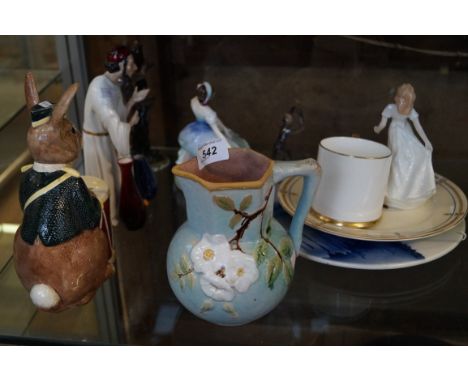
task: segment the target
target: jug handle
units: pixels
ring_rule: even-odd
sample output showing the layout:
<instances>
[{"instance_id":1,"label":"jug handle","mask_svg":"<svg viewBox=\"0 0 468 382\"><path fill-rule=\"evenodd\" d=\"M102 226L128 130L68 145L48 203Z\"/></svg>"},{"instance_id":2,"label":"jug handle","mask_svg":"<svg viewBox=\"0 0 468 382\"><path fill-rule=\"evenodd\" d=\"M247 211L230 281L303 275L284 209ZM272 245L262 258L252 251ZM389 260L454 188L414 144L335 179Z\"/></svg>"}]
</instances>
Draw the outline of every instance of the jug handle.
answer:
<instances>
[{"instance_id":1,"label":"jug handle","mask_svg":"<svg viewBox=\"0 0 468 382\"><path fill-rule=\"evenodd\" d=\"M319 164L314 159L308 158L309 159L294 161L276 161L273 170L273 179L275 184L290 176L303 176L303 188L296 211L294 215L289 229L289 233L293 241L296 253L299 252L302 241L303 226L313 199L321 174L321 169Z\"/></svg>"}]
</instances>

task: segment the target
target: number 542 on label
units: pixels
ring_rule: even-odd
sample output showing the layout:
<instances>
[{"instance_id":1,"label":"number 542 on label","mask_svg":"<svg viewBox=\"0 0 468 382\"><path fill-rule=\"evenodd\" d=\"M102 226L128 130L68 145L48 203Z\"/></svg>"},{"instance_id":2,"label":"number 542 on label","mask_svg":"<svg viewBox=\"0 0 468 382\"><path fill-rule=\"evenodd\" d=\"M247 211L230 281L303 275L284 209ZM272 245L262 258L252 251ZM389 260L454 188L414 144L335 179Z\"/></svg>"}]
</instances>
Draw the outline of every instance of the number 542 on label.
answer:
<instances>
[{"instance_id":1,"label":"number 542 on label","mask_svg":"<svg viewBox=\"0 0 468 382\"><path fill-rule=\"evenodd\" d=\"M197 154L197 158L199 169L201 169L207 165L213 163L229 159L229 154L228 145L226 141L222 139L216 139L205 144L199 147Z\"/></svg>"}]
</instances>

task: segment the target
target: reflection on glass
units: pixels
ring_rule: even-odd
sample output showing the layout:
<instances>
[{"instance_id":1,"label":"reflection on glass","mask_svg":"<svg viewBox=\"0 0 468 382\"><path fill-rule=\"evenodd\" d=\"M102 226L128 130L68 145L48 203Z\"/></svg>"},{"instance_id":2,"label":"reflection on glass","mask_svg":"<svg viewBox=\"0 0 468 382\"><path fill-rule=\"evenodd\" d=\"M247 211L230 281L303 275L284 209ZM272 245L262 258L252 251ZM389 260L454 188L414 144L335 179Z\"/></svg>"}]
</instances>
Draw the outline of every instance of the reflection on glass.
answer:
<instances>
[{"instance_id":1,"label":"reflection on glass","mask_svg":"<svg viewBox=\"0 0 468 382\"><path fill-rule=\"evenodd\" d=\"M44 89L49 82L57 76L59 70L55 47L55 41L53 36L0 36L0 100L1 104L0 111L0 129L4 126L6 122L18 112L24 104L23 86L24 74L27 70L33 70L37 81L39 89Z\"/></svg>"},{"instance_id":2,"label":"reflection on glass","mask_svg":"<svg viewBox=\"0 0 468 382\"><path fill-rule=\"evenodd\" d=\"M53 36L0 36L0 175L16 159L26 150L26 141L25 141L28 117L20 113L25 105L23 83L25 73L30 70L34 71L38 84L39 91L44 91L59 74L58 62L55 47L55 40Z\"/></svg>"}]
</instances>

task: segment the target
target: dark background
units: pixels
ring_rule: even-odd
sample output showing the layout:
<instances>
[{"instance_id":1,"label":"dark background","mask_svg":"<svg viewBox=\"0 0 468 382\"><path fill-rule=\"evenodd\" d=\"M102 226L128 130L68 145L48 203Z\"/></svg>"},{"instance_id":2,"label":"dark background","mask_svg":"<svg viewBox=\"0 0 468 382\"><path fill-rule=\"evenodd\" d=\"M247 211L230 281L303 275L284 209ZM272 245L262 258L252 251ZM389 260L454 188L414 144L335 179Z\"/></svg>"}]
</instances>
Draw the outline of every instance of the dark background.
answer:
<instances>
[{"instance_id":1,"label":"dark background","mask_svg":"<svg viewBox=\"0 0 468 382\"><path fill-rule=\"evenodd\" d=\"M434 147L434 162L437 169L437 158L468 158L467 136L468 114L466 107L468 103L468 58L462 52L468 52L468 39L463 36L368 36L356 39L348 36L85 36L85 44L89 76L93 78L104 71L103 63L106 52L114 46L138 40L143 44L146 57L151 66L148 77L154 102L151 111L151 144L158 146L177 146L177 136L181 129L193 119L189 103L198 82L206 80L212 84L216 95L210 104L224 123L247 139L254 149L269 154L279 130L283 114L294 104L303 109L306 130L301 135L291 136L288 144L294 158L315 157L319 140L327 136L358 134L362 137L386 142L386 131L377 137L371 128L380 121L380 114L386 104L391 102L396 87L403 82L412 82L417 94L415 109L420 113L420 120ZM366 39L392 45L391 47L375 45L360 39ZM406 50L407 46L424 52ZM445 57L443 52L453 52Z\"/></svg>"}]
</instances>

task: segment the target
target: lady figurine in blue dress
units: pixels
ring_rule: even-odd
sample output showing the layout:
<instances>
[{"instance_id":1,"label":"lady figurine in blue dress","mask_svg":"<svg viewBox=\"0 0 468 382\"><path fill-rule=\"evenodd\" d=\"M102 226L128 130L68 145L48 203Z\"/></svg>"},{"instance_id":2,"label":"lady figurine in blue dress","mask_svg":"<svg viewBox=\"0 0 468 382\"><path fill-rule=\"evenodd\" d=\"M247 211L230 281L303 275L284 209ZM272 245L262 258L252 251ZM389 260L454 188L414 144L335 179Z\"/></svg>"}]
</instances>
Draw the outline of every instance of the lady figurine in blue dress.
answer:
<instances>
[{"instance_id":1,"label":"lady figurine in blue dress","mask_svg":"<svg viewBox=\"0 0 468 382\"><path fill-rule=\"evenodd\" d=\"M182 163L197 155L198 148L206 143L216 139L220 139L226 142L228 147L249 147L248 143L236 133L224 125L222 121L218 118L217 114L208 104L213 94L212 88L209 82L204 82L197 85L197 95L191 99L191 108L196 120L185 127L179 134L178 139L181 148L179 152L177 163Z\"/></svg>"},{"instance_id":2,"label":"lady figurine in blue dress","mask_svg":"<svg viewBox=\"0 0 468 382\"><path fill-rule=\"evenodd\" d=\"M432 165L432 154L433 148L418 119L418 114L413 107L416 97L414 89L410 84L402 84L398 89L394 99L396 103L387 105L383 111L380 125L373 127L376 134L380 133L385 127L389 118L391 118L388 136L388 145L392 152L392 161L385 203L388 207L403 209L410 209L420 206L432 196L436 190L435 177ZM410 120L424 144L414 135Z\"/></svg>"}]
</instances>

